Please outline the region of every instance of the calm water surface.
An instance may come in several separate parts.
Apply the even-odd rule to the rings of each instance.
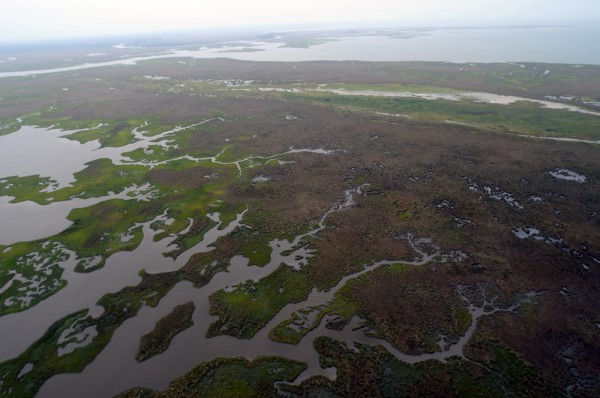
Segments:
[[[56,375],[41,389],[40,396],[80,396],[94,390],[98,396],[111,395],[136,384],[165,389],[170,380],[182,374],[198,363],[223,355],[243,355],[250,359],[262,354],[287,356],[310,363],[310,371],[335,377],[335,369],[322,370],[318,365],[318,357],[310,344],[317,335],[329,335],[338,338],[377,344],[363,335],[347,330],[341,333],[328,330],[322,324],[297,346],[274,343],[268,339],[268,330],[302,306],[318,304],[331,298],[332,293],[314,292],[306,302],[289,306],[282,312],[250,342],[225,336],[207,339],[204,334],[209,323],[215,319],[208,314],[208,296],[218,289],[267,275],[283,262],[292,265],[295,255],[309,256],[298,251],[283,257],[285,246],[275,250],[271,263],[262,269],[247,266],[246,260],[240,257],[233,258],[230,272],[218,274],[204,289],[195,289],[188,283],[180,283],[163,299],[157,308],[143,308],[138,316],[127,321],[115,334],[111,344],[79,375]],[[484,62],[537,62],[583,64],[600,64],[600,51],[596,50],[600,37],[600,27],[566,27],[451,29],[419,31],[420,35],[403,39],[395,39],[384,36],[339,37],[334,41],[308,48],[284,48],[282,43],[245,43],[263,51],[253,52],[224,52],[224,48],[189,50],[173,50],[163,54],[37,71],[0,72],[0,77],[21,76],[77,70],[163,58],[208,58],[223,57],[256,61],[300,61],[323,60]],[[55,319],[82,308],[88,308],[97,316],[103,310],[94,305],[102,294],[139,282],[139,269],[145,268],[152,272],[163,272],[181,267],[192,252],[188,252],[175,262],[161,256],[169,241],[153,242],[149,225],[144,225],[144,241],[136,251],[113,255],[102,270],[83,275],[73,272],[74,258],[63,265],[69,285],[59,293],[27,311],[0,318],[2,329],[13,341],[0,352],[3,360],[22,353]],[[124,151],[150,145],[143,140],[128,147],[116,149],[100,148],[97,142],[81,145],[60,137],[64,132],[24,127],[22,131],[0,138],[0,177],[37,174],[54,178],[61,187],[73,183],[73,173],[83,168],[86,162],[103,156],[119,163]],[[194,301],[197,307],[194,316],[195,326],[178,335],[167,352],[141,364],[134,359],[140,336],[150,331],[156,321],[166,314],[176,305],[189,300]],[[75,200],[46,207],[44,213],[50,215],[43,225],[25,224],[37,229],[36,237],[46,236],[62,228],[69,210],[90,203],[80,203]],[[7,197],[0,197],[0,216],[14,225],[40,206],[31,203],[9,204]],[[214,240],[240,225],[241,217],[224,230],[214,229],[193,251],[207,251]],[[6,236],[0,235],[0,241],[14,242],[14,234],[10,236],[5,222]],[[32,238],[24,231],[19,239]],[[479,314],[473,309],[474,320]]]
[[[291,62],[321,60],[398,61],[435,61],[460,63],[529,62],[581,64],[600,64],[600,53],[597,48],[600,37],[600,27],[592,25],[582,26],[466,28],[414,29],[403,31],[413,37],[396,39],[385,36],[373,36],[337,37],[335,41],[303,48],[285,48],[283,43],[247,42],[237,47],[203,48],[196,50],[170,50],[160,55],[141,56],[98,63],[92,63],[52,69],[9,72],[0,72],[0,77],[22,76],[69,71],[122,64],[130,64],[146,60],[166,58],[215,58],[220,57],[256,61],[282,61]],[[250,46],[263,51],[243,52],[234,51]]]

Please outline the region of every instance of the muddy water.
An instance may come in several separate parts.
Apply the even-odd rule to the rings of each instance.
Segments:
[[[354,196],[362,194],[362,186],[344,192],[343,199],[324,214],[314,229],[291,240],[274,240],[270,244],[273,251],[270,263],[263,267],[250,267],[246,258],[239,256],[232,257],[228,272],[218,273],[204,288],[196,289],[188,282],[180,282],[164,297],[156,308],[143,307],[137,316],[126,321],[115,333],[110,343],[81,374],[61,374],[50,379],[40,390],[39,397],[111,396],[133,386],[142,386],[164,390],[174,378],[182,375],[198,364],[222,356],[243,356],[249,359],[267,355],[278,355],[308,363],[308,369],[298,378],[298,382],[314,375],[336,376],[335,368],[323,369],[319,366],[318,355],[312,347],[313,340],[320,336],[329,336],[345,342],[350,346],[357,342],[382,345],[399,358],[411,363],[431,359],[443,360],[452,355],[461,355],[463,346],[474,330],[477,318],[483,314],[479,308],[471,307],[474,322],[460,342],[440,353],[410,356],[397,351],[387,342],[365,336],[362,331],[352,330],[356,321],[342,331],[328,330],[323,322],[296,346],[271,341],[268,336],[269,331],[299,309],[328,302],[347,281],[382,266],[399,262],[419,266],[443,256],[428,240],[405,236],[418,256],[415,260],[382,261],[365,266],[363,270],[345,277],[333,288],[326,292],[312,291],[303,303],[286,305],[273,320],[250,340],[242,340],[228,336],[206,337],[206,329],[216,318],[209,315],[209,296],[220,289],[234,290],[243,282],[249,279],[257,281],[268,275],[283,263],[298,270],[307,263],[312,251],[302,246],[303,240],[316,234],[326,228],[325,221],[331,213],[343,211],[354,205]],[[27,311],[0,317],[0,329],[10,343],[3,346],[0,352],[0,361],[11,358],[21,353],[57,319],[78,310],[88,308],[90,316],[97,317],[104,311],[94,303],[103,295],[140,282],[139,272],[142,268],[155,273],[180,269],[194,252],[208,251],[217,238],[242,226],[243,213],[222,230],[217,213],[208,216],[218,224],[209,231],[202,242],[184,253],[175,261],[162,255],[173,240],[173,236],[154,243],[150,222],[141,225],[144,235],[143,241],[135,251],[116,253],[108,259],[104,268],[89,274],[80,274],[73,271],[76,261],[73,254],[63,265],[68,285],[61,291]],[[142,363],[134,361],[140,337],[152,330],[156,321],[167,314],[177,305],[190,300],[195,303],[194,326],[177,335],[167,351]],[[92,337],[82,338],[80,346],[90,341]],[[168,222],[164,214],[157,219]]]
[[[85,163],[99,158],[94,151],[101,146],[96,142],[89,142],[84,144],[61,137],[71,132],[28,126],[22,126],[19,131],[0,137],[0,177],[39,175],[43,177],[51,177],[64,186],[74,181],[73,174],[85,167]]]
[[[301,153],[310,153],[329,155],[339,150],[315,149],[306,148],[298,149],[291,148],[286,152],[265,157],[253,156],[236,161],[224,162],[217,160],[223,151],[213,157],[199,158],[185,156],[160,162],[132,162],[124,153],[153,146],[168,148],[172,145],[170,137],[180,131],[198,126],[219,119],[209,119],[190,125],[176,127],[151,137],[146,136],[143,130],[145,125],[139,126],[132,131],[136,141],[123,147],[103,147],[96,141],[83,144],[63,137],[74,132],[28,126],[24,126],[17,132],[4,136],[0,136],[0,177],[39,175],[53,179],[57,182],[50,186],[50,191],[71,185],[75,180],[74,174],[86,167],[86,163],[103,158],[110,159],[115,165],[132,164],[153,167],[184,158],[195,162],[206,161],[225,165],[232,164],[237,166],[239,175],[243,174],[241,163],[254,159],[274,159],[288,154]],[[70,226],[71,222],[65,219],[72,209],[90,206],[113,198],[145,200],[142,191],[150,189],[150,186],[138,187],[134,186],[116,195],[112,194],[102,197],[85,199],[75,198],[65,201],[41,205],[29,201],[18,203],[10,203],[12,198],[0,195],[0,219],[4,221],[0,227],[0,244],[10,244],[15,242],[39,239],[59,233]],[[131,193],[136,193],[135,197],[127,197]]]
[[[73,209],[87,207],[111,199],[138,200],[147,200],[147,196],[141,193],[150,189],[150,185],[140,187],[136,186],[130,187],[118,194],[112,194],[100,197],[83,199],[79,198],[73,198],[67,201],[57,202],[46,205],[40,205],[31,201],[27,201],[16,203],[10,203],[11,197],[0,196],[0,219],[5,227],[0,227],[0,244],[8,245],[16,242],[36,240],[57,234],[69,227],[73,223],[66,218]]]
[[[144,237],[142,242],[135,251],[116,253],[108,258],[103,268],[88,274],[73,272],[77,262],[73,255],[61,265],[64,269],[63,278],[68,282],[67,286],[52,296],[33,307],[25,311],[0,317],[0,326],[5,344],[0,345],[0,362],[18,355],[43,334],[53,322],[71,313],[88,308],[92,316],[99,316],[104,310],[95,303],[105,294],[119,291],[126,286],[134,286],[142,280],[138,273],[143,269],[150,273],[166,272],[181,268],[194,253],[209,251],[211,245],[221,236],[228,234],[240,225],[243,213],[223,229],[220,222],[205,234],[204,240],[179,256],[175,261],[169,257],[165,257],[161,254],[168,251],[168,246],[174,239],[173,235],[158,242],[153,241],[154,231],[149,227],[153,220],[142,225]]]
[[[302,239],[315,234],[324,229],[326,217],[332,213],[345,210],[354,204],[353,194],[361,194],[360,187],[345,191],[343,200],[325,213],[315,229],[298,236],[291,242],[284,240],[275,240],[270,243],[273,250],[269,264],[263,267],[249,267],[245,258],[241,256],[233,256],[228,272],[215,275],[209,284],[200,289],[195,289],[187,282],[180,283],[163,299],[157,308],[144,307],[137,316],[125,322],[115,333],[110,343],[98,357],[80,375],[58,375],[49,380],[40,392],[40,396],[77,396],[95,394],[100,397],[115,394],[129,387],[150,382],[154,388],[165,388],[172,379],[184,373],[198,363],[220,356],[234,356],[243,355],[254,357],[268,353],[272,344],[280,348],[279,355],[285,354],[289,356],[289,351],[298,350],[299,354],[309,352],[303,345],[290,346],[272,342],[260,333],[251,342],[226,336],[220,336],[207,340],[204,336],[207,327],[214,319],[209,314],[208,296],[217,290],[234,287],[249,279],[256,281],[268,275],[283,263],[297,268],[305,264],[312,251],[298,246]],[[151,330],[155,322],[170,311],[176,305],[190,300],[194,301],[196,308],[194,316],[195,326],[179,334],[166,353],[139,364],[134,359],[140,337]],[[146,256],[148,250],[156,250],[160,252],[160,248],[146,247],[148,231],[144,230],[145,240],[138,250]],[[242,212],[236,221],[223,230],[216,230],[221,234],[226,234],[241,224]],[[69,293],[63,293],[67,286],[63,291],[23,314],[27,314],[46,303],[59,295],[63,297]],[[302,357],[314,368],[318,361],[313,351],[312,360]],[[163,267],[160,271],[175,269],[184,264],[172,264],[172,268]],[[26,346],[13,350],[15,355],[23,350]],[[136,273],[131,285],[140,280]],[[100,272],[110,268],[108,263]],[[193,248],[189,252],[197,252],[199,248]],[[103,382],[108,379],[112,380],[110,384]],[[22,315],[23,320],[31,319]],[[76,308],[82,308],[79,302]],[[58,318],[54,313],[52,319]],[[66,311],[65,315],[73,311]],[[102,291],[107,291],[105,286]]]
[[[241,256],[233,256],[228,272],[217,274],[206,287],[196,289],[188,282],[179,283],[164,297],[156,308],[144,307],[136,317],[128,320],[117,330],[108,346],[81,374],[58,375],[52,378],[42,387],[39,396],[95,396],[102,397],[116,394],[128,388],[139,385],[157,389],[165,389],[170,381],[188,371],[197,364],[222,356],[243,356],[250,359],[265,355],[278,355],[306,362],[309,368],[298,378],[298,382],[316,374],[334,378],[336,369],[323,369],[319,366],[318,355],[311,346],[317,336],[330,336],[352,345],[356,342],[383,345],[398,358],[410,362],[432,359],[442,359],[462,353],[462,345],[471,337],[478,315],[477,308],[472,308],[473,324],[461,341],[443,352],[412,357],[397,351],[387,342],[367,337],[361,331],[353,330],[353,324],[341,331],[328,330],[323,322],[297,345],[289,345],[271,341],[268,336],[269,331],[299,309],[326,303],[349,280],[382,266],[400,262],[416,266],[423,265],[440,256],[438,249],[425,251],[430,241],[406,237],[419,257],[411,261],[383,261],[368,265],[361,271],[343,278],[338,285],[326,292],[313,290],[304,302],[287,306],[251,340],[241,340],[229,336],[205,337],[207,328],[216,319],[209,315],[209,296],[220,289],[235,290],[243,282],[250,279],[256,281],[270,274],[282,264],[298,269],[302,268],[314,253],[301,242],[326,228],[325,221],[330,214],[346,210],[355,204],[354,196],[362,194],[363,186],[344,191],[342,200],[330,208],[321,218],[313,230],[295,237],[292,241],[277,239],[269,243],[272,249],[271,262],[262,268],[248,266],[248,260]],[[118,291],[126,286],[133,286],[140,282],[139,271],[143,269],[152,274],[180,269],[193,253],[209,251],[211,243],[239,227],[248,227],[242,224],[243,212],[233,222],[221,229],[218,214],[207,215],[218,224],[207,232],[202,242],[184,253],[175,261],[162,255],[175,237],[171,236],[158,242],[152,242],[155,232],[149,227],[154,220],[169,221],[164,214],[151,221],[137,226],[142,228],[144,239],[135,251],[117,253],[108,258],[103,269],[87,274],[75,273],[74,268],[78,260],[73,252],[62,265],[67,286],[56,294],[26,311],[0,317],[0,328],[9,343],[0,348],[0,361],[12,358],[27,349],[56,320],[81,309],[87,309],[90,316],[99,317],[104,309],[95,304],[104,294]],[[152,330],[156,321],[168,313],[177,305],[190,300],[195,303],[194,326],[179,334],[166,352],[142,363],[136,363],[135,358],[140,337]],[[72,207],[85,206],[113,197],[128,198],[127,193],[134,192],[138,200],[147,199],[142,192],[149,190],[148,186],[131,188],[121,194],[87,200],[77,199],[38,207],[52,213],[57,224]],[[150,142],[137,128],[134,132],[138,142],[123,148],[104,148],[93,151],[93,156],[107,157],[117,164],[128,160],[120,154],[126,151],[149,146]],[[192,126],[174,128],[152,138],[152,143],[169,146],[168,135]],[[274,158],[290,153],[307,152],[328,155],[337,151],[321,149],[291,149],[287,152],[269,157]],[[93,338],[95,330],[89,330],[88,336],[82,336],[77,346],[85,345]],[[64,185],[69,179],[53,176]],[[205,159],[218,163],[217,156]],[[240,173],[243,159],[236,163]],[[16,204],[5,204],[5,208],[15,208]],[[49,138],[55,140],[60,137],[56,133]],[[19,204],[32,207],[30,203]]]
[[[170,147],[169,137],[176,132],[210,122],[213,118],[188,126],[180,126],[151,137],[144,136],[143,125],[132,130],[136,142],[119,148],[106,147],[102,148],[97,140],[83,144],[63,137],[74,132],[30,126],[24,126],[17,132],[4,136],[0,136],[0,177],[39,175],[43,177],[49,177],[57,182],[51,186],[50,191],[71,185],[75,180],[74,174],[86,167],[86,163],[106,157],[118,165],[130,162],[123,154],[140,148],[144,149],[152,145],[164,147]],[[87,207],[113,198],[145,200],[142,191],[150,189],[149,186],[139,187],[133,186],[116,195],[110,194],[102,197],[85,199],[75,198],[65,201],[42,205],[32,202],[10,203],[12,198],[0,195],[0,218],[3,222],[0,228],[0,244],[10,244],[15,242],[39,239],[59,233],[72,224],[66,218],[70,211],[76,208]],[[128,197],[129,193],[136,193],[136,197]]]
[[[373,345],[382,345],[391,353],[406,362],[413,363],[434,359],[443,361],[454,355],[462,356],[463,346],[470,338],[475,328],[477,319],[485,313],[481,307],[470,306],[473,321],[467,332],[459,341],[442,352],[412,356],[401,353],[385,341],[365,336],[363,332],[355,329],[359,319],[354,319],[343,331],[336,331],[325,328],[326,319],[314,330],[308,333],[299,345],[290,345],[271,341],[268,336],[269,331],[300,308],[326,303],[349,280],[371,271],[380,266],[398,263],[394,261],[382,261],[367,266],[361,271],[345,277],[333,288],[326,292],[313,291],[305,302],[287,306],[265,327],[250,340],[242,340],[227,336],[206,338],[205,334],[208,327],[216,318],[209,315],[208,296],[218,289],[242,282],[250,278],[256,280],[266,276],[275,269],[276,263],[272,263],[263,268],[248,267],[246,258],[239,256],[232,258],[232,265],[228,273],[217,274],[207,286],[197,290],[188,282],[181,282],[166,296],[156,308],[144,307],[136,317],[125,322],[115,334],[109,346],[80,374],[67,374],[55,376],[46,383],[40,392],[39,397],[77,397],[81,396],[98,397],[111,396],[134,386],[142,386],[159,390],[165,390],[171,380],[182,375],[199,363],[209,361],[217,357],[242,356],[250,360],[260,356],[280,356],[308,363],[308,369],[294,381],[299,382],[315,375],[323,375],[332,379],[336,377],[336,368],[320,368],[317,352],[312,348],[314,339],[320,336],[328,336],[347,343],[351,348],[355,342]],[[193,317],[194,326],[179,334],[166,352],[139,364],[135,359],[141,336],[151,331],[156,321],[168,313],[177,305],[192,299],[197,307]],[[439,255],[439,253],[427,254],[419,252],[421,259],[402,262],[416,266],[424,265]]]
[[[292,242],[277,240],[270,243],[274,251],[271,262],[262,268],[248,265],[247,259],[241,256],[232,257],[229,272],[216,274],[209,284],[199,289],[186,282],[179,283],[160,303],[156,308],[144,307],[135,318],[129,319],[119,328],[107,348],[80,374],[64,374],[53,377],[40,390],[39,397],[77,397],[81,396],[98,397],[111,396],[134,386],[142,386],[160,390],[167,388],[170,381],[182,375],[199,363],[209,361],[217,357],[243,356],[247,359],[275,355],[306,362],[309,368],[300,375],[296,383],[315,375],[324,375],[333,379],[336,375],[335,368],[321,369],[317,353],[312,347],[314,339],[320,336],[329,336],[345,342],[351,346],[356,342],[384,346],[397,357],[410,363],[433,359],[443,360],[454,355],[462,355],[462,348],[474,331],[477,318],[484,314],[481,308],[470,306],[473,321],[468,331],[459,342],[439,353],[410,356],[397,351],[387,342],[365,336],[363,332],[354,330],[356,319],[342,331],[327,330],[325,320],[314,330],[308,333],[299,345],[290,345],[271,341],[268,336],[269,331],[299,309],[326,303],[333,298],[334,294],[350,280],[380,267],[400,262],[420,267],[439,257],[444,258],[429,240],[415,239],[409,234],[406,238],[418,256],[415,260],[381,261],[369,265],[359,272],[342,278],[338,284],[327,292],[313,290],[304,302],[286,306],[263,328],[250,340],[242,340],[229,336],[205,337],[208,326],[217,318],[209,315],[209,296],[217,290],[236,286],[248,279],[259,280],[274,271],[282,262],[290,266],[302,266],[290,261],[298,256],[310,256],[310,252],[296,246],[304,239],[323,229],[326,217],[333,212],[345,210],[354,203],[353,194],[360,194],[360,187],[345,192],[343,201],[329,210],[323,217],[316,228],[295,238]],[[151,331],[156,321],[167,314],[177,305],[190,300],[195,303],[194,326],[177,335],[166,352],[139,364],[135,359],[141,336]],[[283,257],[283,252],[292,248],[297,248],[295,252]],[[435,250],[426,251],[423,247],[431,247]]]
[[[476,62],[488,63],[509,62],[530,62],[600,64],[600,54],[596,51],[592,51],[597,45],[599,30],[596,25],[579,23],[578,26],[531,27],[484,27],[458,28],[408,28],[396,31],[404,37],[396,39],[385,36],[354,36],[332,37],[333,41],[304,48],[285,47],[285,43],[245,42],[235,46],[223,42],[221,47],[210,48],[204,47],[194,50],[170,50],[161,54],[154,54],[104,62],[82,64],[68,67],[40,70],[0,72],[0,78],[6,77],[29,76],[50,73],[65,72],[107,66],[131,64],[147,60],[166,58],[229,58],[253,61],[273,61],[290,62],[323,60],[396,61],[440,61],[461,63]],[[541,69],[534,72],[539,76],[552,75],[551,68],[547,73]],[[245,47],[250,47],[261,51],[243,52]]]
[[[30,126],[22,126],[17,132],[0,137],[0,177],[39,175],[43,177],[49,177],[57,182],[55,189],[67,186],[76,181],[73,174],[85,168],[86,163],[99,159],[107,158],[116,164],[122,164],[131,160],[122,154],[139,149],[145,149],[152,145],[169,146],[168,136],[183,130],[209,122],[214,119],[210,119],[187,126],[180,126],[151,137],[146,136],[143,131],[144,125],[135,128],[132,132],[136,141],[130,144],[119,147],[102,147],[98,141],[91,141],[84,144],[64,137],[80,130],[68,131]]]

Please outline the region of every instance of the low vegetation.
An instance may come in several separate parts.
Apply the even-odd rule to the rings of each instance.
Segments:
[[[296,385],[290,384],[308,366],[293,358],[220,358],[201,364],[162,392],[138,388],[125,392],[123,397],[202,396],[274,396],[280,393],[307,396],[531,396],[597,396],[600,367],[597,281],[600,234],[600,160],[597,144],[540,140],[533,136],[598,140],[599,115],[540,107],[525,100],[508,105],[474,102],[334,94],[317,90],[323,83],[334,89],[454,93],[470,90],[542,100],[547,96],[573,95],[566,103],[592,109],[584,100],[598,94],[598,67],[554,65],[548,79],[539,77],[544,65],[465,65],[429,63],[257,63],[207,59],[183,64],[173,60],[157,60],[130,66],[86,70],[76,75],[57,74],[3,80],[0,135],[15,134],[25,125],[76,130],[68,138],[82,143],[97,139],[101,148],[127,152],[116,157],[93,159],[74,174],[74,183],[60,188],[50,175],[6,176],[0,180],[0,194],[41,206],[80,199],[95,199],[94,204],[71,210],[67,229],[37,241],[0,245],[0,322],[27,310],[68,287],[67,257],[77,272],[96,273],[120,252],[135,252],[148,238],[169,246],[162,255],[174,260],[187,253],[192,256],[175,269],[140,273],[139,284],[121,285],[98,299],[103,312],[92,317],[85,309],[61,317],[24,352],[0,364],[0,396],[32,397],[52,375],[81,372],[109,345],[116,330],[145,306],[155,307],[179,282],[188,281],[198,290],[232,269],[232,258],[242,255],[261,277],[210,291],[210,313],[205,324],[191,324],[194,304],[176,307],[142,340],[138,361],[165,351],[176,334],[187,328],[212,336],[227,334],[257,345],[253,338],[292,302],[298,306],[269,331],[272,341],[306,345],[306,336],[320,325],[343,332],[352,319],[360,318],[365,334],[385,340],[403,353],[418,355],[441,350],[441,335],[452,343],[462,337],[473,320],[457,286],[485,286],[493,290],[499,306],[508,304],[525,291],[543,292],[534,303],[527,303],[513,313],[497,313],[481,319],[461,358],[406,365],[383,348],[356,344],[356,350],[323,335],[313,341],[323,366],[337,368],[337,379],[313,376]],[[444,255],[417,267],[407,265],[420,254],[403,238],[409,233],[432,239]],[[308,254],[279,262],[276,244],[313,231],[321,220],[325,228],[305,237],[282,257],[302,248]],[[395,261],[348,280],[326,302],[304,303],[312,292],[324,293],[371,264],[385,260]],[[585,176],[585,183],[558,179],[550,172],[564,168]],[[200,253],[189,252],[214,229],[224,233]],[[354,189],[352,205],[343,211],[328,212],[345,200],[344,193]],[[289,37],[290,45],[309,45],[315,37]],[[122,265],[150,269],[152,258]],[[223,232],[243,212],[240,227]]]

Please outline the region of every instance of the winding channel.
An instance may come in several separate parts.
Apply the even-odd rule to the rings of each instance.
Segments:
[[[282,263],[291,266],[296,266],[312,254],[299,244],[305,237],[313,236],[325,228],[325,220],[331,213],[345,210],[354,204],[353,195],[361,194],[361,187],[344,192],[344,198],[342,202],[332,207],[321,219],[315,229],[296,237],[293,241],[277,240],[271,242],[273,252],[270,263],[264,267],[248,266],[248,260],[241,256],[232,257],[228,272],[217,273],[208,284],[198,289],[188,282],[180,282],[163,298],[156,308],[144,306],[137,316],[126,321],[115,333],[110,343],[81,374],[58,374],[45,383],[39,393],[39,397],[99,397],[112,396],[134,386],[141,386],[159,390],[165,390],[172,380],[184,374],[198,364],[219,357],[229,357],[242,356],[250,360],[262,356],[280,356],[308,363],[308,368],[295,381],[296,383],[315,375],[323,375],[332,379],[336,377],[336,368],[321,369],[317,352],[311,347],[314,339],[321,336],[328,336],[344,342],[351,346],[356,342],[373,345],[382,345],[391,353],[405,362],[412,363],[433,359],[443,361],[452,356],[462,356],[462,349],[474,331],[479,317],[499,310],[484,311],[483,306],[468,305],[473,320],[465,335],[456,343],[437,353],[411,356],[401,353],[385,341],[367,336],[360,330],[355,330],[356,318],[340,332],[326,328],[326,318],[316,328],[308,333],[299,344],[293,345],[276,342],[269,339],[269,331],[300,309],[309,306],[323,304],[332,299],[335,293],[349,281],[382,266],[400,263],[416,266],[422,266],[444,256],[436,246],[434,252],[428,253],[419,246],[420,240],[415,240],[410,234],[406,238],[418,256],[413,260],[385,260],[366,265],[361,271],[342,278],[336,286],[325,292],[314,289],[305,302],[287,305],[263,328],[249,341],[225,335],[207,338],[206,333],[209,325],[218,318],[209,314],[209,296],[216,291],[238,285],[249,279],[257,281],[273,272]],[[193,316],[194,325],[176,336],[167,351],[139,364],[135,359],[140,337],[152,330],[155,322],[167,314],[177,305],[190,300],[197,306]]]
[[[194,253],[211,251],[210,246],[220,237],[229,233],[239,226],[244,213],[237,215],[237,219],[223,228],[217,214],[211,215],[218,223],[205,234],[203,241],[183,253],[175,261],[161,254],[168,251],[168,246],[176,238],[172,235],[158,242],[153,241],[154,231],[149,227],[156,219],[142,224],[144,239],[135,251],[115,253],[107,259],[104,267],[89,274],[79,273],[74,271],[77,260],[73,252],[69,259],[60,265],[65,269],[62,277],[69,284],[55,294],[27,310],[0,317],[0,327],[5,341],[10,343],[0,345],[0,362],[16,356],[23,352],[36,340],[58,319],[82,309],[89,308],[92,316],[100,316],[104,309],[95,304],[104,294],[116,292],[127,286],[134,286],[140,283],[141,279],[139,272],[143,269],[150,273],[166,272],[180,269]],[[158,219],[165,219],[164,215]]]
[[[220,289],[234,289],[247,280],[257,281],[274,272],[282,263],[299,270],[313,253],[303,242],[326,228],[326,219],[331,213],[343,211],[355,205],[354,196],[362,194],[365,185],[344,191],[342,200],[323,214],[315,228],[288,241],[277,239],[269,243],[272,249],[270,263],[263,267],[248,266],[248,260],[242,256],[233,256],[228,271],[216,274],[206,286],[197,289],[189,282],[180,282],[165,296],[155,308],[144,306],[136,316],[124,322],[116,331],[107,347],[80,374],[62,374],[54,376],[43,385],[38,397],[99,397],[112,396],[137,385],[164,391],[172,380],[184,374],[198,364],[219,357],[242,356],[250,360],[260,356],[280,356],[308,363],[308,368],[294,381],[299,382],[315,375],[323,375],[332,379],[336,377],[336,368],[321,369],[317,352],[312,348],[315,337],[328,336],[344,342],[351,348],[356,343],[382,346],[403,362],[414,363],[429,360],[445,360],[452,356],[463,356],[462,351],[476,327],[478,318],[502,309],[484,310],[484,306],[468,305],[472,321],[464,336],[439,352],[412,356],[400,352],[384,340],[366,336],[357,326],[361,322],[357,317],[342,331],[327,329],[327,316],[296,345],[273,342],[268,332],[302,308],[325,304],[350,280],[383,266],[400,263],[415,266],[423,266],[435,260],[448,257],[431,244],[432,251],[426,251],[419,245],[424,242],[409,235],[405,237],[417,255],[416,259],[385,260],[365,265],[361,271],[342,278],[336,286],[326,291],[313,290],[304,302],[286,306],[249,341],[225,335],[207,338],[206,331],[216,317],[209,315],[209,296]],[[142,280],[138,273],[143,269],[150,273],[168,272],[182,268],[194,253],[210,251],[217,239],[239,228],[252,228],[243,224],[244,211],[225,227],[216,212],[207,216],[216,224],[205,235],[202,241],[182,254],[175,260],[162,255],[177,236],[172,235],[157,242],[152,241],[156,232],[149,226],[156,221],[170,222],[165,213],[153,220],[133,226],[143,229],[143,241],[133,252],[118,252],[108,258],[103,268],[89,274],[83,274],[73,271],[77,261],[75,253],[66,251],[70,258],[61,264],[67,286],[52,296],[26,311],[0,317],[0,328],[7,343],[0,348],[0,362],[12,358],[23,352],[57,320],[76,311],[87,308],[90,316],[98,318],[105,310],[95,303],[105,294],[116,292],[127,286],[135,286]],[[193,316],[194,326],[176,335],[167,351],[141,363],[135,360],[140,337],[152,330],[156,321],[166,315],[177,305],[190,300],[197,306]],[[157,163],[135,163],[121,154],[134,148],[146,148],[151,145],[169,145],[168,137],[172,133],[214,120],[208,119],[194,125],[172,129],[153,137],[145,137],[140,127],[133,131],[138,141],[128,147],[95,150],[93,155],[109,158],[118,164],[141,164],[152,167]],[[270,156],[250,156],[239,161],[219,162],[219,155],[206,158],[189,158],[194,161],[209,161],[222,164],[235,164],[241,175],[243,162],[258,159],[266,161],[288,154],[303,153],[331,154],[339,150],[292,148],[286,152]],[[149,187],[132,187],[117,195],[83,200],[74,198],[53,205],[78,207],[115,197],[143,200]],[[63,175],[60,184],[68,184],[72,170]],[[19,204],[3,203],[0,207],[11,208]],[[52,204],[38,207],[52,209]]]
[[[184,159],[196,162],[208,161],[222,165],[235,165],[238,170],[238,176],[242,174],[243,163],[255,160],[273,160],[289,154],[302,153],[310,153],[328,155],[340,151],[320,148],[291,148],[285,152],[269,156],[252,155],[240,160],[222,161],[218,159],[225,150],[212,157],[198,158],[187,155],[162,161],[133,161],[124,154],[140,149],[146,149],[155,146],[167,149],[173,146],[170,137],[180,131],[196,127],[217,120],[224,120],[219,118],[210,118],[194,124],[176,127],[153,136],[147,136],[143,129],[147,124],[133,128],[134,142],[121,147],[101,147],[97,140],[83,144],[64,137],[75,132],[31,126],[23,126],[17,132],[4,136],[0,136],[0,179],[12,176],[22,176],[37,175],[56,181],[49,186],[50,192],[71,185],[75,182],[75,173],[85,168],[87,163],[102,158],[110,159],[115,165],[138,165],[151,168]],[[9,196],[0,196],[0,218],[12,228],[0,228],[0,244],[9,245],[16,242],[36,240],[59,233],[72,224],[66,217],[73,209],[87,207],[111,199],[148,200],[152,193],[152,187],[147,184],[142,186],[132,186],[117,194],[110,192],[105,196],[85,199],[73,197],[66,201],[53,202],[43,205],[30,201],[12,203],[13,198]]]

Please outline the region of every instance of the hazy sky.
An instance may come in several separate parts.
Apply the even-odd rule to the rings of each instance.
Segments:
[[[0,0],[0,41],[6,42],[46,38],[100,36],[128,33],[199,29],[217,27],[247,26],[358,21],[398,21],[402,22],[427,21],[449,22],[457,20],[476,23],[544,21],[590,18],[600,19],[600,0],[208,0]]]

